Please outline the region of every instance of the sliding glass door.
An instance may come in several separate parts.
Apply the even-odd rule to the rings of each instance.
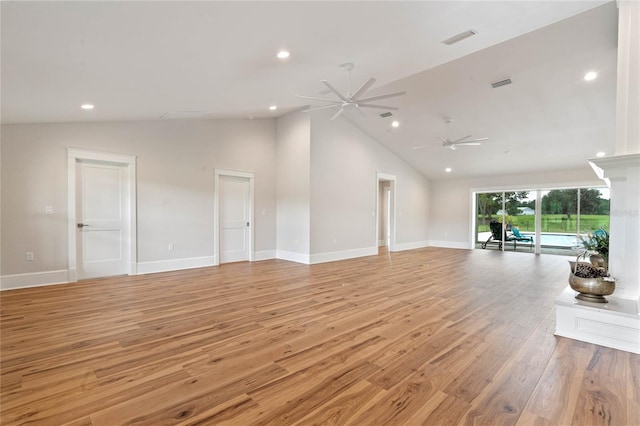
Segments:
[[[475,248],[522,251],[526,252],[573,255],[582,248],[580,237],[602,228],[609,230],[609,188],[566,188],[547,190],[533,190],[475,193]],[[505,235],[500,235],[500,230],[496,224],[492,233],[491,222],[497,222]]]

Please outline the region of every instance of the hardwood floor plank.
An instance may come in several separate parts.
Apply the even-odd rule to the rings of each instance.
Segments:
[[[307,266],[279,260],[240,263],[156,274],[95,279],[77,283],[0,292],[0,424],[9,425],[219,424],[224,425],[420,425],[458,424],[567,425],[610,424],[614,426],[640,425],[640,356],[555,336],[555,297],[566,287],[567,257],[512,252],[428,248]]]

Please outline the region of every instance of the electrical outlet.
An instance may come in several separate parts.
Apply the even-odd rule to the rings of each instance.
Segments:
[[[52,215],[53,213],[53,207],[51,206],[46,206],[45,209],[45,214],[48,215]]]
[[[26,252],[25,256],[25,260],[28,261],[34,261],[34,252]]]
[[[168,246],[168,251],[174,251],[174,245],[173,243],[169,243]]]

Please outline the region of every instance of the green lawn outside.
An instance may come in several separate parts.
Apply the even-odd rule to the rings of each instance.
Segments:
[[[546,214],[541,217],[542,227],[541,232],[558,233],[576,233],[577,229],[577,216],[573,214],[569,220],[566,214]],[[591,233],[598,229],[602,228],[609,229],[610,216],[606,215],[581,215],[580,220],[580,234]],[[506,216],[507,223],[517,227],[520,231],[527,232],[535,232],[535,216],[531,215],[521,216]],[[488,223],[492,220],[502,221],[502,216],[493,215],[491,219],[484,218],[484,224],[482,218],[478,217],[477,221],[478,225],[478,232],[485,232],[490,231]]]

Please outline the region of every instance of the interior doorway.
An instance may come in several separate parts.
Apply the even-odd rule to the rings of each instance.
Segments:
[[[395,197],[396,183],[395,176],[381,173],[377,173],[377,185],[376,198],[377,202],[376,215],[376,243],[379,251],[395,251]]]
[[[215,264],[254,260],[253,248],[254,230],[253,222],[254,188],[254,180],[253,173],[222,170],[215,170],[214,227]]]
[[[136,274],[136,196],[135,192],[136,160],[135,156],[99,152],[68,148],[68,239],[69,283],[81,279],[128,274],[132,275]]]

